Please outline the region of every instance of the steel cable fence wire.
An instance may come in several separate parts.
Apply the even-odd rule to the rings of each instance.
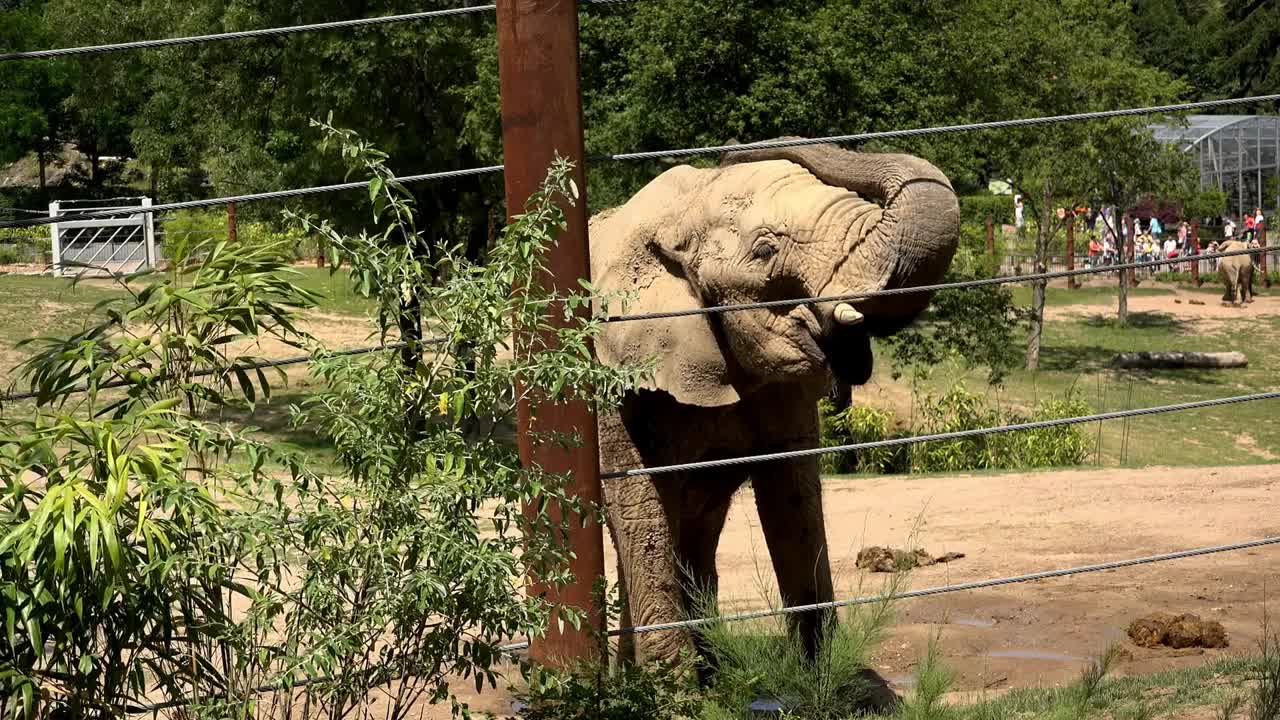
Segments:
[[[884,594],[765,610],[614,629],[606,634],[611,637],[690,628],[713,623],[746,621],[771,617],[839,608],[894,600],[918,598],[955,592],[966,591],[1118,569],[1155,563],[1280,544],[1280,537],[1269,537],[1256,540],[1193,549],[1089,565],[1072,567],[978,581],[926,588],[918,590]],[[501,646],[500,651],[513,652],[529,648],[528,641]]]
[[[610,160],[621,161],[714,154],[725,152],[859,141],[1028,126],[1126,116],[1175,112],[1253,103],[1280,101],[1280,94],[1273,94],[1169,105],[968,124],[817,138],[759,142],[737,145],[710,146],[647,152],[589,156],[588,161]],[[338,184],[156,205],[145,211],[150,213],[219,206],[234,203],[285,199],[316,194],[368,187],[368,180]],[[62,214],[58,216],[15,221],[0,221],[0,228],[21,227],[141,213],[126,210]],[[438,180],[504,171],[503,164],[482,167],[398,177],[396,181],[404,183]]]
[[[154,205],[148,208],[129,208],[67,213],[55,216],[35,218],[30,220],[0,221],[0,228],[22,227],[107,218],[222,206],[234,203],[288,199],[326,193],[367,188],[371,181],[363,180],[336,184],[224,197],[185,201]],[[479,167],[395,177],[393,181],[401,183],[412,183],[496,173],[504,171],[502,165]]]
[[[194,372],[192,376],[198,378],[212,376],[239,370],[250,370],[265,369],[306,363],[317,359],[312,354],[234,365],[224,369],[205,369]],[[323,357],[352,357],[377,352],[398,350],[408,346],[403,342],[395,342],[382,345],[347,349],[338,351],[327,352]],[[87,392],[92,389],[101,390],[133,386],[139,383],[130,380],[120,379],[101,384],[94,388],[84,385],[73,387],[57,395],[69,395]],[[39,397],[41,393],[32,391],[0,395],[0,405],[9,402],[33,399]],[[445,338],[429,338],[422,341],[423,345],[433,345],[444,342]]]
[[[898,130],[880,131],[822,137],[764,141],[732,145],[706,146],[665,150],[599,155],[588,158],[595,160],[627,161],[681,157],[826,144],[857,143],[878,140],[999,129],[1004,129],[1142,115],[1173,113],[1246,104],[1280,101],[1280,93],[1184,103],[1069,114]]]
[[[900,295],[954,289],[967,289],[988,286],[1057,279],[1092,274],[1102,274],[1131,269],[1153,268],[1163,265],[1176,265],[1240,255],[1253,255],[1280,252],[1280,246],[1262,247],[1196,255],[1177,258],[1115,264],[1023,275],[1019,275],[898,288],[835,296],[826,296],[714,306],[684,310],[605,317],[601,321],[609,323],[661,319],[739,311],[836,302],[846,302],[877,297]]]
[[[493,12],[497,9],[495,4],[480,5],[358,19],[326,22],[192,36],[146,40],[67,48],[61,48],[0,54],[0,62],[18,60],[41,59],[70,56],[102,54],[122,51],[193,45],[223,41],[230,41],[344,29],[354,29],[455,16]],[[638,0],[579,0],[585,5],[612,5],[633,2]]]
[[[1280,399],[1280,391],[1267,392],[1158,406],[998,426],[834,446],[770,453],[756,455],[601,473],[601,480],[609,480],[766,462],[835,453],[911,445],[928,442],[957,440],[987,435],[1040,429],[1192,410],[1265,400]]]

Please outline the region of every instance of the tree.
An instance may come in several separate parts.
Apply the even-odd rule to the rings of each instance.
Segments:
[[[1165,73],[1146,66],[1136,58],[1127,5],[1106,0],[1035,0],[1012,7],[1000,2],[981,2],[953,29],[971,78],[965,89],[993,115],[1004,117],[1051,115],[1171,102],[1184,87]],[[1158,190],[1169,169],[1145,126],[1149,120],[1140,118],[1049,125],[999,133],[1000,142],[989,142],[980,154],[992,176],[1009,178],[1024,197],[1036,234],[1036,272],[1046,271],[1048,251],[1062,225],[1055,211],[1100,197],[1124,208],[1136,198],[1135,190]],[[1046,283],[1034,283],[1026,349],[1026,368],[1035,370],[1039,365]],[[990,33],[1005,33],[1013,37],[998,48],[983,44]]]
[[[1216,40],[1226,54],[1218,56],[1215,66],[1223,93],[1234,95],[1275,93],[1280,86],[1280,6],[1264,0],[1225,0],[1221,17],[1222,25]]]
[[[46,169],[50,155],[59,149],[68,125],[64,103],[70,92],[64,65],[54,60],[0,63],[0,163],[12,162],[34,151],[39,165],[39,185],[42,198],[47,200],[47,184]],[[19,2],[15,9],[7,10],[0,26],[0,48],[7,50],[29,50],[41,48],[49,36],[42,15],[42,3],[38,0],[31,2]]]

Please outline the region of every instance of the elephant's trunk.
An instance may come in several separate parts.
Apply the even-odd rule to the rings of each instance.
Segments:
[[[820,295],[835,295],[939,283],[950,263],[959,241],[959,204],[948,180],[934,165],[908,155],[852,153],[831,145],[737,151],[727,156],[724,164],[782,159],[798,163],[827,184],[846,188],[882,206],[878,218],[868,225],[857,224],[845,239],[848,252]],[[852,305],[827,310],[838,323],[863,325],[872,334],[888,334],[908,324],[929,305],[932,293],[917,293],[853,301]]]

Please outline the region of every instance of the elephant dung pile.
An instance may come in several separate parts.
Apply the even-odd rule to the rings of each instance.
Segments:
[[[1127,633],[1131,640],[1140,647],[1151,648],[1162,646],[1178,649],[1198,647],[1203,648],[1228,648],[1229,642],[1224,627],[1218,621],[1206,621],[1193,614],[1176,615],[1163,612],[1157,612],[1134,621],[1128,626]]]
[[[963,558],[963,553],[950,552],[936,558],[923,549],[908,551],[876,546],[870,546],[859,551],[856,561],[856,567],[877,572],[898,572],[931,565],[950,562]]]

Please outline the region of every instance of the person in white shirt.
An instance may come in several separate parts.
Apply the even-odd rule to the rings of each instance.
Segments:
[[[1015,228],[1022,229],[1024,225],[1024,209],[1022,200],[1020,195],[1014,195]]]
[[[1255,216],[1254,220],[1255,228],[1261,228],[1265,222],[1265,218],[1261,208],[1255,208],[1254,212]]]
[[[1178,255],[1177,243],[1171,236],[1163,242],[1163,254],[1166,259],[1175,259]],[[1174,264],[1170,262],[1169,269],[1171,272],[1174,268]]]
[[[1229,240],[1233,238],[1235,229],[1235,223],[1230,217],[1226,217],[1224,225],[1224,235],[1225,239]]]

